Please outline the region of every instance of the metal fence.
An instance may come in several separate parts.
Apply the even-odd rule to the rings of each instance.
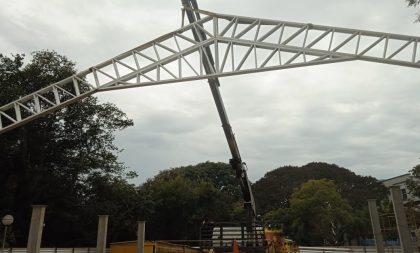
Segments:
[[[376,248],[373,246],[357,246],[335,247],[305,247],[301,246],[299,247],[300,253],[377,253]],[[397,246],[387,246],[389,247],[385,247],[385,253],[402,253],[401,247]],[[419,249],[417,246],[413,246],[413,252],[418,253],[420,253]]]

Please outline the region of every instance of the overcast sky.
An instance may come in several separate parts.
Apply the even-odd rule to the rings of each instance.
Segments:
[[[221,79],[221,92],[243,159],[247,163],[251,181],[257,180],[268,171],[284,165],[302,165],[314,161],[322,161],[339,165],[362,175],[369,175],[382,179],[403,174],[420,162],[420,70],[389,65],[363,62],[349,62],[231,77]],[[36,50],[49,49],[65,55],[77,63],[77,69],[82,70],[180,27],[181,23],[181,0],[71,0],[22,0],[18,1],[0,0],[0,53],[9,55],[13,53],[29,53]],[[109,101],[115,103],[134,120],[135,126],[118,133],[116,142],[123,151],[119,159],[140,175],[136,182],[142,182],[164,169],[207,161],[229,162],[230,154],[209,88],[206,81],[191,82],[101,93],[97,95],[102,102]],[[215,12],[361,29],[420,36],[420,23],[413,23],[417,9],[407,8],[404,0],[302,0],[298,1],[268,0],[198,0],[200,8]]]

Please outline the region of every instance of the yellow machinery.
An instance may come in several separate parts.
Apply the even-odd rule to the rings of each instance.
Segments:
[[[280,230],[266,229],[264,231],[266,242],[267,240],[267,248],[266,253],[297,253],[299,252],[299,248],[297,244],[292,240],[285,238],[282,234]]]

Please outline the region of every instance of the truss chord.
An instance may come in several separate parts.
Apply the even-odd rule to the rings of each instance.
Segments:
[[[279,65],[267,67],[260,69],[249,69],[241,70],[237,72],[229,72],[201,75],[197,77],[185,77],[181,79],[176,80],[172,79],[152,82],[136,83],[126,83],[126,85],[118,86],[114,86],[110,87],[110,86],[102,88],[97,91],[104,91],[120,89],[125,89],[129,88],[150,86],[163,84],[167,84],[180,82],[197,80],[206,79],[217,77],[223,77],[237,75],[254,73],[261,72],[286,69],[301,67],[306,66],[312,66],[316,65],[333,63],[349,61],[355,60],[355,58],[343,57],[336,57],[338,58],[333,58],[321,61],[317,61],[313,60],[305,63],[298,63],[286,65]]]

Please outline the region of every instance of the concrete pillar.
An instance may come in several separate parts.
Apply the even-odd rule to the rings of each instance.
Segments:
[[[44,223],[45,210],[47,206],[45,205],[33,205],[32,208],[32,213],[30,226],[28,239],[27,246],[27,253],[38,253],[40,252],[40,248]]]
[[[402,194],[399,186],[391,186],[390,188],[393,205],[399,236],[403,253],[413,253],[413,247],[411,237],[408,226],[406,215],[403,204]]]
[[[377,210],[376,199],[369,199],[368,202],[369,211],[370,215],[373,232],[374,237],[375,241],[376,249],[378,253],[384,253],[384,243],[383,238],[381,233],[380,222],[378,212]]]
[[[137,253],[144,253],[145,231],[145,221],[138,221],[137,239]]]
[[[107,237],[108,217],[108,215],[99,215],[98,227],[97,238],[96,253],[105,253],[106,249]]]

